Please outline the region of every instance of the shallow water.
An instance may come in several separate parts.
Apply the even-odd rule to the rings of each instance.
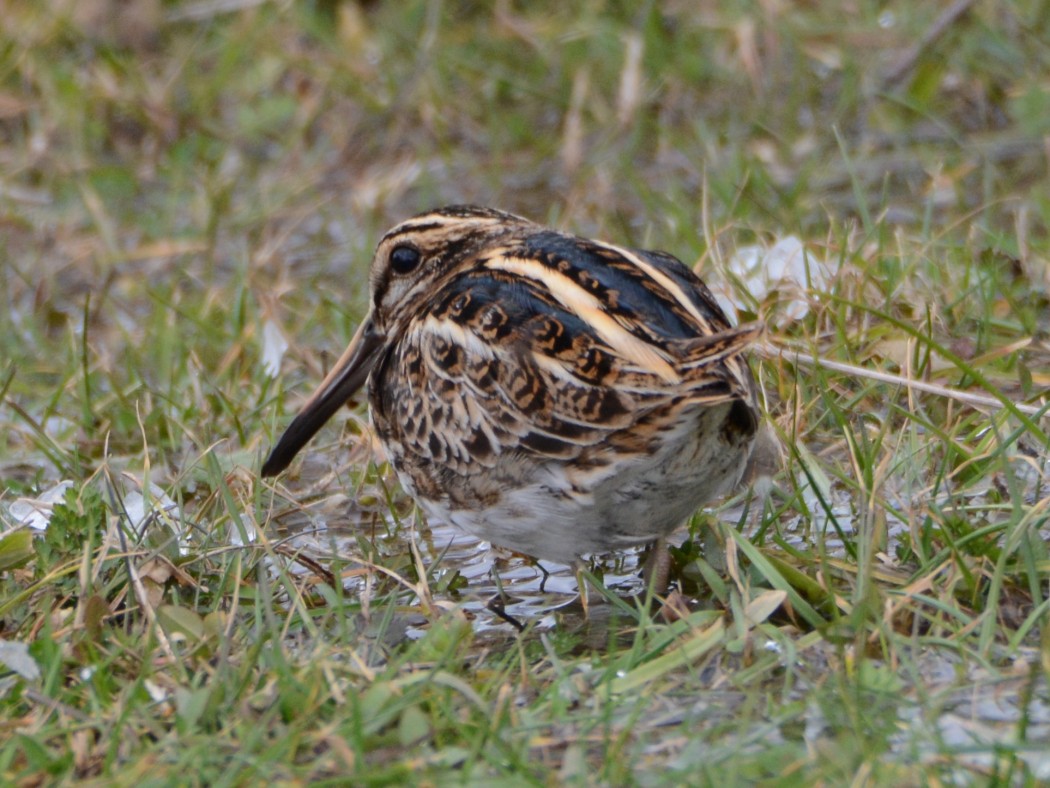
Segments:
[[[555,614],[575,624],[582,614],[575,566],[546,561],[539,563],[528,557],[500,549],[445,524],[430,525],[423,518],[410,513],[400,522],[391,522],[379,506],[367,511],[345,496],[333,496],[308,507],[277,516],[274,536],[286,546],[326,565],[333,560],[352,562],[364,559],[361,538],[379,544],[382,554],[410,556],[414,544],[428,572],[430,587],[441,587],[449,573],[458,573],[466,585],[455,591],[434,591],[452,598],[472,620],[476,633],[494,630],[513,632],[512,626],[487,608],[490,600],[502,597],[506,614],[540,632],[556,626]],[[583,567],[600,578],[608,591],[624,598],[643,593],[641,548],[591,558]],[[588,614],[601,620],[606,602],[599,594],[588,593]],[[365,581],[356,573],[345,580],[344,589],[352,593],[365,592]],[[689,535],[685,527],[671,539],[680,541]],[[305,565],[291,571],[310,572]],[[407,634],[410,638],[419,634],[410,628]]]

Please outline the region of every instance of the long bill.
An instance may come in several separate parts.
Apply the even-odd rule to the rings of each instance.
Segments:
[[[288,467],[294,457],[315,434],[366,381],[378,354],[383,345],[383,337],[376,329],[370,313],[356,331],[346,350],[279,439],[260,471],[266,477],[276,475]]]

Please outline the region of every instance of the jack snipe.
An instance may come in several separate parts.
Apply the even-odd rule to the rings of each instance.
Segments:
[[[758,323],[732,328],[707,287],[679,260],[663,252],[627,249],[550,230],[517,216],[486,208],[454,206],[417,216],[392,228],[379,242],[370,273],[371,309],[342,357],[288,428],[261,469],[266,477],[280,473],[315,432],[368,380],[371,413],[376,432],[403,485],[429,517],[452,523],[484,540],[536,557],[570,564],[580,554],[615,550],[665,537],[702,504],[737,485],[750,456],[759,420],[754,381],[742,353],[762,330]]]

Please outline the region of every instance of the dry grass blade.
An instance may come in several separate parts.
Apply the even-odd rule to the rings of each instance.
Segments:
[[[950,28],[964,17],[975,4],[977,0],[954,0],[954,2],[942,11],[914,46],[901,56],[896,65],[886,73],[883,79],[883,90],[890,89],[903,80],[912,72],[921,57],[942,37],[947,33]]]
[[[1045,3],[797,3],[558,3],[341,0],[71,0],[0,3],[0,488],[0,611],[4,639],[32,658],[40,673],[0,675],[0,784],[163,783],[544,784],[1042,784],[1050,773],[1050,641],[1047,387],[1050,383],[1050,209],[1045,180],[1050,121]],[[594,555],[582,575],[594,589],[584,620],[572,566],[535,565],[413,516],[413,503],[373,445],[362,399],[272,487],[257,477],[262,451],[370,307],[367,264],[383,231],[405,218],[450,202],[490,205],[584,237],[668,252],[704,270],[752,258],[756,265],[726,279],[751,295],[740,317],[774,326],[751,360],[785,453],[771,445],[763,494],[730,497],[668,540],[677,595],[662,615],[642,603],[641,554]],[[484,609],[500,587],[523,635]],[[19,503],[47,495],[49,505],[31,530]],[[282,356],[272,328],[297,338]]]
[[[1012,401],[1005,398],[963,391],[942,385],[820,357],[808,351],[788,346],[779,346],[771,344],[761,344],[754,347],[756,353],[763,358],[772,360],[781,359],[794,363],[829,370],[940,396],[978,408],[989,408],[996,410],[1011,408],[1029,416],[1042,417],[1047,415],[1050,404],[1038,406]]]

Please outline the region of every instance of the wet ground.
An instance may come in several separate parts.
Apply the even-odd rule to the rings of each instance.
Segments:
[[[543,570],[532,560],[492,547],[447,526],[431,527],[408,516],[400,525],[382,521],[346,496],[335,496],[279,518],[279,532],[287,546],[328,564],[333,558],[351,562],[362,557],[362,531],[392,555],[399,549],[409,556],[413,541],[425,566],[430,567],[432,592],[461,606],[484,642],[494,643],[517,636],[513,628],[487,609],[487,601],[502,592],[510,601],[505,611],[530,626],[530,637],[561,628],[580,633],[584,648],[607,648],[616,607],[594,592],[590,593],[586,617],[579,604],[575,567],[544,562]],[[1045,679],[1031,667],[1040,661],[1035,649],[1022,649],[1028,657],[1014,659],[1015,667],[983,668],[944,649],[916,648],[909,671],[873,661],[871,725],[882,726],[888,734],[893,758],[906,762],[934,761],[945,751],[969,753],[962,759],[976,772],[993,773],[1004,751],[1014,752],[1039,780],[1050,779],[1050,748],[1030,743],[1050,741],[1050,710]],[[795,654],[781,669],[793,673],[791,696],[806,708],[783,725],[763,723],[735,738],[734,748],[753,737],[756,748],[799,737],[819,750],[831,741],[844,713],[828,680],[843,657],[841,648],[821,639]],[[703,693],[671,694],[653,703],[644,724],[659,727],[683,724],[713,726],[724,723],[748,697],[747,691],[733,688],[732,666],[715,662],[705,669]],[[624,600],[645,593],[641,578],[642,550],[593,558],[586,567],[603,578],[606,588]],[[398,634],[410,638],[421,636],[427,619],[409,615]],[[719,758],[717,748],[682,752],[679,759],[710,763]],[[848,501],[839,501],[831,508],[840,528],[852,530]],[[344,585],[349,593],[367,593],[362,573],[350,573]],[[784,525],[788,539],[799,542],[806,538],[801,520],[792,520]],[[761,648],[787,659],[781,645],[771,640]],[[723,513],[728,522],[737,522],[741,508]],[[689,536],[684,527],[669,540],[673,544]],[[449,589],[447,580],[458,573],[462,580]],[[897,522],[891,530],[900,532],[906,525]],[[692,599],[691,606],[702,606],[704,601]],[[828,534],[830,547],[838,537]]]
[[[360,597],[373,592],[368,585],[379,575],[367,568],[370,560],[405,578],[413,578],[414,548],[428,574],[428,584],[437,605],[456,605],[472,620],[477,646],[497,648],[518,638],[516,630],[486,607],[501,592],[509,601],[505,611],[530,627],[526,637],[540,639],[558,630],[576,634],[581,649],[610,654],[610,638],[630,637],[630,620],[610,621],[620,609],[592,590],[586,616],[578,600],[576,567],[545,562],[542,569],[530,559],[488,546],[446,525],[431,526],[417,519],[411,504],[389,479],[371,479],[357,491],[313,473],[296,481],[277,500],[267,536],[286,559],[291,572],[307,577],[320,571],[340,571],[347,593]],[[876,658],[857,662],[872,675],[863,683],[870,691],[870,721],[890,743],[886,756],[905,763],[935,761],[948,751],[976,773],[994,774],[1006,752],[1024,761],[1037,780],[1050,780],[1050,698],[1044,673],[1037,667],[1046,661],[1045,644],[1033,642],[1008,651],[993,645],[990,663],[958,651],[947,640],[942,648],[918,642],[911,650],[899,643],[898,656],[908,651],[906,664],[890,664]],[[748,723],[721,753],[718,745],[678,754],[682,766],[694,758],[698,764],[734,757],[741,747],[768,747],[782,741],[802,740],[815,750],[834,746],[836,731],[857,722],[845,719],[834,678],[843,669],[844,649],[823,637],[814,639],[786,625],[767,641],[756,635],[755,648],[777,663],[757,681],[782,697],[782,707],[799,709],[783,717]],[[753,684],[741,685],[739,657],[728,652],[697,667],[703,692],[693,680],[652,700],[643,719],[632,718],[629,724],[659,730],[681,724],[705,727],[736,724],[734,714],[753,703]],[[829,554],[841,548],[840,533],[852,541],[857,523],[849,497],[830,491],[823,509],[810,497],[803,497],[814,516],[785,513],[777,523],[782,539],[801,548],[819,538]],[[592,558],[584,567],[602,580],[607,591],[628,602],[644,593],[641,549]],[[387,646],[423,635],[428,623],[406,590],[404,612],[382,639]],[[721,519],[750,533],[759,526],[740,503],[717,514]],[[890,545],[909,527],[902,521],[888,522]],[[684,600],[691,608],[713,605],[702,597]],[[684,527],[669,540],[674,545],[690,535]],[[345,466],[334,471],[345,483]],[[126,508],[135,491],[124,491]],[[8,517],[19,510],[11,504]]]
[[[489,609],[490,600],[503,599],[505,613],[536,631],[547,631],[558,625],[576,628],[584,618],[578,591],[577,566],[537,561],[484,543],[450,525],[431,525],[408,509],[400,522],[394,522],[378,507],[367,510],[346,496],[338,495],[278,516],[274,535],[285,546],[327,566],[331,561],[357,563],[372,549],[409,561],[414,546],[427,570],[432,593],[454,602],[472,619],[476,633],[514,632],[513,627]],[[644,556],[641,548],[603,556],[595,556],[578,567],[601,578],[606,590],[626,600],[645,593],[641,572]],[[588,618],[600,621],[608,614],[609,603],[592,590],[588,594]],[[353,593],[365,593],[365,580],[360,572],[350,572],[344,580],[344,590]],[[679,541],[689,536],[685,527],[672,538]],[[292,571],[312,572],[306,563]]]

